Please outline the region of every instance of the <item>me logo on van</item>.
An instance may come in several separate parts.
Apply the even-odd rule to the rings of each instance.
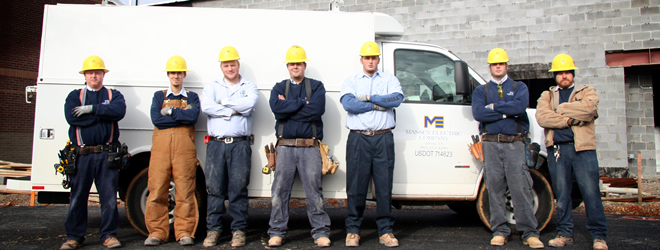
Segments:
[[[444,128],[444,116],[435,116],[431,118],[429,116],[425,116],[424,119],[424,128],[428,128],[429,125],[434,126],[436,127],[434,128]]]

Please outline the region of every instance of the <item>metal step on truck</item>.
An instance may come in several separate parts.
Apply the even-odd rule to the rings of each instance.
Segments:
[[[396,110],[397,127],[394,131],[396,154],[393,189],[393,202],[396,207],[407,205],[447,205],[456,212],[477,215],[489,226],[489,206],[487,192],[483,180],[483,164],[470,155],[467,145],[478,132],[478,124],[471,114],[471,94],[475,87],[486,82],[460,58],[440,46],[399,41],[405,30],[393,17],[378,13],[352,13],[340,12],[206,8],[82,5],[45,5],[40,60],[38,72],[31,184],[31,190],[39,192],[38,203],[68,203],[69,192],[61,186],[62,176],[54,173],[53,164],[58,162],[57,152],[68,140],[68,125],[63,114],[65,98],[70,91],[84,87],[84,79],[78,72],[82,61],[89,55],[99,55],[111,71],[105,77],[104,86],[119,90],[125,97],[127,108],[125,118],[119,122],[121,142],[126,143],[132,156],[129,168],[120,172],[119,196],[125,203],[126,212],[132,225],[143,234],[147,234],[144,220],[145,202],[148,194],[147,177],[154,126],[150,118],[150,106],[154,92],[168,88],[169,83],[163,69],[168,58],[174,54],[186,58],[190,71],[184,82],[186,89],[201,94],[204,85],[222,76],[217,58],[221,48],[230,44],[240,51],[241,75],[257,84],[259,97],[253,116],[254,141],[249,191],[249,197],[269,197],[273,176],[263,174],[261,169],[268,162],[260,148],[276,140],[274,126],[275,120],[267,102],[274,83],[290,77],[283,61],[287,48],[295,44],[304,47],[308,57],[307,76],[323,81],[327,91],[324,124],[324,141],[341,164],[336,174],[323,176],[324,198],[346,199],[345,167],[346,143],[349,131],[345,126],[346,113],[339,102],[339,92],[346,77],[361,72],[358,53],[364,41],[377,41],[382,53],[379,69],[398,76],[406,99]],[[549,223],[554,207],[552,190],[543,167],[540,171],[530,170],[534,181],[534,207],[540,230]],[[205,163],[206,147],[203,139],[206,134],[206,117],[200,113],[195,133],[197,152],[201,166],[197,168],[197,198],[201,215],[206,214],[206,191],[202,168]],[[543,145],[543,132],[534,119],[535,110],[528,108],[532,140]],[[292,194],[293,198],[304,198],[303,186],[297,180]],[[509,201],[508,207],[510,222],[515,224],[514,209]],[[201,216],[199,225],[205,225],[205,217]],[[170,198],[176,195],[172,187]]]

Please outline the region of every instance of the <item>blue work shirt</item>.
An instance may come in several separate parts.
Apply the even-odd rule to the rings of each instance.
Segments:
[[[322,82],[311,78],[305,78],[301,83],[290,82],[288,95],[285,95],[286,87],[286,80],[276,83],[271,92],[269,103],[276,120],[275,129],[276,135],[285,139],[304,138],[315,138],[321,140],[323,139],[323,122],[321,117],[325,112],[326,97],[325,97],[326,91]],[[311,97],[307,99],[305,83],[305,79],[309,79],[311,91]],[[280,124],[283,124],[283,128],[282,135],[277,134]],[[287,100],[280,100],[278,95],[287,96]],[[316,134],[313,133],[313,124],[316,124]]]
[[[179,109],[177,108],[173,109],[171,115],[163,116],[161,112],[164,99],[163,91],[156,91],[152,100],[152,105],[150,110],[152,122],[158,129],[165,129],[175,127],[182,125],[195,125],[199,116],[200,108],[200,103],[198,95],[192,91],[187,93],[183,86],[179,94],[174,94],[170,86],[165,94],[172,100],[180,100],[186,97],[189,109]]]
[[[529,121],[526,111],[529,101],[529,94],[527,86],[521,82],[517,83],[514,92],[513,87],[513,80],[509,77],[501,83],[503,97],[499,97],[498,88],[499,84],[491,80],[487,84],[478,86],[472,94],[472,112],[474,119],[480,122],[479,133],[494,134],[516,135],[529,131]],[[488,98],[485,98],[485,93],[484,88],[488,88]],[[493,109],[484,107],[493,102]],[[518,125],[520,125],[520,131],[518,131]],[[482,130],[485,125],[485,131]]]
[[[80,127],[81,144],[90,146],[101,145],[109,142],[112,134],[112,142],[117,142],[120,134],[118,123],[125,116],[126,106],[124,96],[117,90],[111,89],[112,97],[110,101],[107,88],[103,86],[100,90],[96,91],[86,86],[87,90],[84,104],[81,104],[80,97],[81,89],[77,89],[70,92],[65,101],[65,118],[70,126],[69,131],[69,137],[71,142],[75,145],[82,146],[77,143],[77,137],[76,128]],[[74,108],[83,105],[93,105],[92,112],[75,117],[72,113]]]
[[[207,131],[210,136],[219,138],[247,136],[251,134],[252,126],[252,113],[257,102],[258,96],[258,90],[255,84],[239,75],[240,79],[239,83],[234,86],[223,78],[215,80],[209,83],[204,87],[201,99],[202,112],[207,115]],[[239,112],[239,115],[232,115],[233,111]],[[218,100],[222,100],[222,104],[217,103]]]
[[[393,108],[398,106],[403,102],[404,97],[399,80],[393,75],[382,72],[376,72],[373,76],[369,76],[364,73],[357,74],[349,77],[345,80],[340,94],[340,100],[344,108],[347,112],[346,127],[351,130],[370,130],[374,131],[395,128],[395,116]],[[370,101],[364,102],[355,98],[360,95],[370,95]],[[375,110],[374,104],[388,109],[385,111]]]
[[[574,141],[574,133],[571,126],[561,129],[554,129],[554,134],[553,139],[555,144],[559,144],[563,143],[572,142]],[[566,103],[564,102],[569,102],[571,95],[574,89],[574,84],[565,89],[561,88],[562,87],[557,86],[554,91],[559,91],[559,104]]]

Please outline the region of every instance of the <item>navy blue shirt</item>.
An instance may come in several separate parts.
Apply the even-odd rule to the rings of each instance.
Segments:
[[[479,133],[495,134],[515,135],[529,131],[529,121],[526,111],[529,101],[529,95],[527,86],[521,82],[517,83],[515,90],[513,88],[513,81],[510,77],[502,83],[503,97],[499,97],[497,83],[490,81],[485,85],[481,85],[476,88],[472,96],[472,112],[475,120],[480,122]],[[486,101],[484,93],[484,87],[488,87],[488,97]],[[485,108],[485,106],[494,102],[494,109]],[[520,131],[518,131],[518,123],[520,126]],[[485,124],[485,132],[483,130]]]
[[[195,92],[187,91],[187,102],[190,109],[181,109],[177,108],[173,109],[171,115],[165,116],[161,115],[161,111],[164,99],[163,91],[156,91],[152,100],[152,105],[150,110],[152,123],[159,129],[165,129],[175,127],[182,125],[195,125],[197,121],[200,111],[200,103],[198,95]],[[171,94],[167,97],[171,100],[180,100],[184,97],[182,94],[178,95]]]
[[[304,80],[299,84],[290,83],[289,91],[287,100],[279,100],[278,95],[284,95],[286,80],[276,83],[271,92],[269,103],[276,120],[275,130],[278,131],[280,122],[284,124],[282,138],[286,139],[301,138],[314,138],[312,124],[316,124],[317,135],[315,135],[316,139],[323,140],[323,123],[321,117],[325,111],[325,96],[326,92],[323,83],[317,80],[309,78],[304,78],[310,80],[312,93],[311,98],[307,101],[306,89],[304,85]]]
[[[554,129],[554,137],[553,137],[555,144],[559,144],[569,142],[573,142],[574,140],[574,134],[571,126],[561,129]],[[572,87],[571,87],[567,89],[558,89],[560,98],[559,103],[559,104],[563,103],[568,102],[574,88]]]
[[[80,99],[80,95],[81,89],[77,89],[70,92],[65,102],[65,116],[67,121],[70,126],[69,131],[69,137],[71,142],[75,145],[82,146],[77,143],[76,128],[80,126],[80,134],[82,138],[82,144],[92,146],[104,144],[108,143],[112,133],[112,142],[118,142],[119,132],[118,121],[124,118],[126,110],[126,104],[123,96],[119,91],[112,89],[112,101],[109,100],[108,90],[103,86],[99,91],[92,91],[86,90],[85,105],[93,105],[92,112],[76,117],[72,114],[74,108],[82,105]]]

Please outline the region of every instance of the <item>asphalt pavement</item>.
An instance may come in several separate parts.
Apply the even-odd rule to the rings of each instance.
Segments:
[[[413,209],[393,210],[396,221],[394,233],[401,245],[399,249],[530,249],[522,245],[521,237],[513,237],[504,247],[494,247],[489,245],[491,234],[476,217],[466,217],[456,214],[445,206],[434,209]],[[57,249],[65,240],[64,222],[68,206],[42,206],[38,207],[0,207],[0,249]],[[660,217],[650,217],[619,215],[607,215],[609,232],[608,243],[610,249],[660,249]],[[316,248],[310,235],[310,228],[305,208],[292,208],[290,212],[289,231],[283,246],[275,249],[312,249]],[[142,245],[145,237],[132,228],[128,221],[123,207],[120,207],[120,228],[117,234],[125,249],[201,249],[203,239],[197,238],[194,246],[183,247],[172,241],[157,247],[146,247]],[[270,208],[250,208],[249,229],[246,246],[240,249],[267,249],[267,233]],[[375,209],[369,209],[365,212],[360,247],[351,249],[387,249],[379,244],[375,221]],[[344,223],[347,210],[339,208],[327,209],[332,221],[332,232],[330,238],[333,242],[330,248],[345,248],[344,243],[345,236]],[[98,231],[101,222],[100,207],[94,206],[89,209],[88,235],[82,249],[105,249],[100,242]],[[585,213],[576,213],[575,218],[575,245],[563,249],[591,249],[590,235],[584,226],[586,219]],[[230,249],[231,232],[223,230],[219,246],[204,249]],[[541,233],[541,240],[545,243],[556,235],[553,222]],[[232,219],[224,218],[224,228],[228,229]]]

